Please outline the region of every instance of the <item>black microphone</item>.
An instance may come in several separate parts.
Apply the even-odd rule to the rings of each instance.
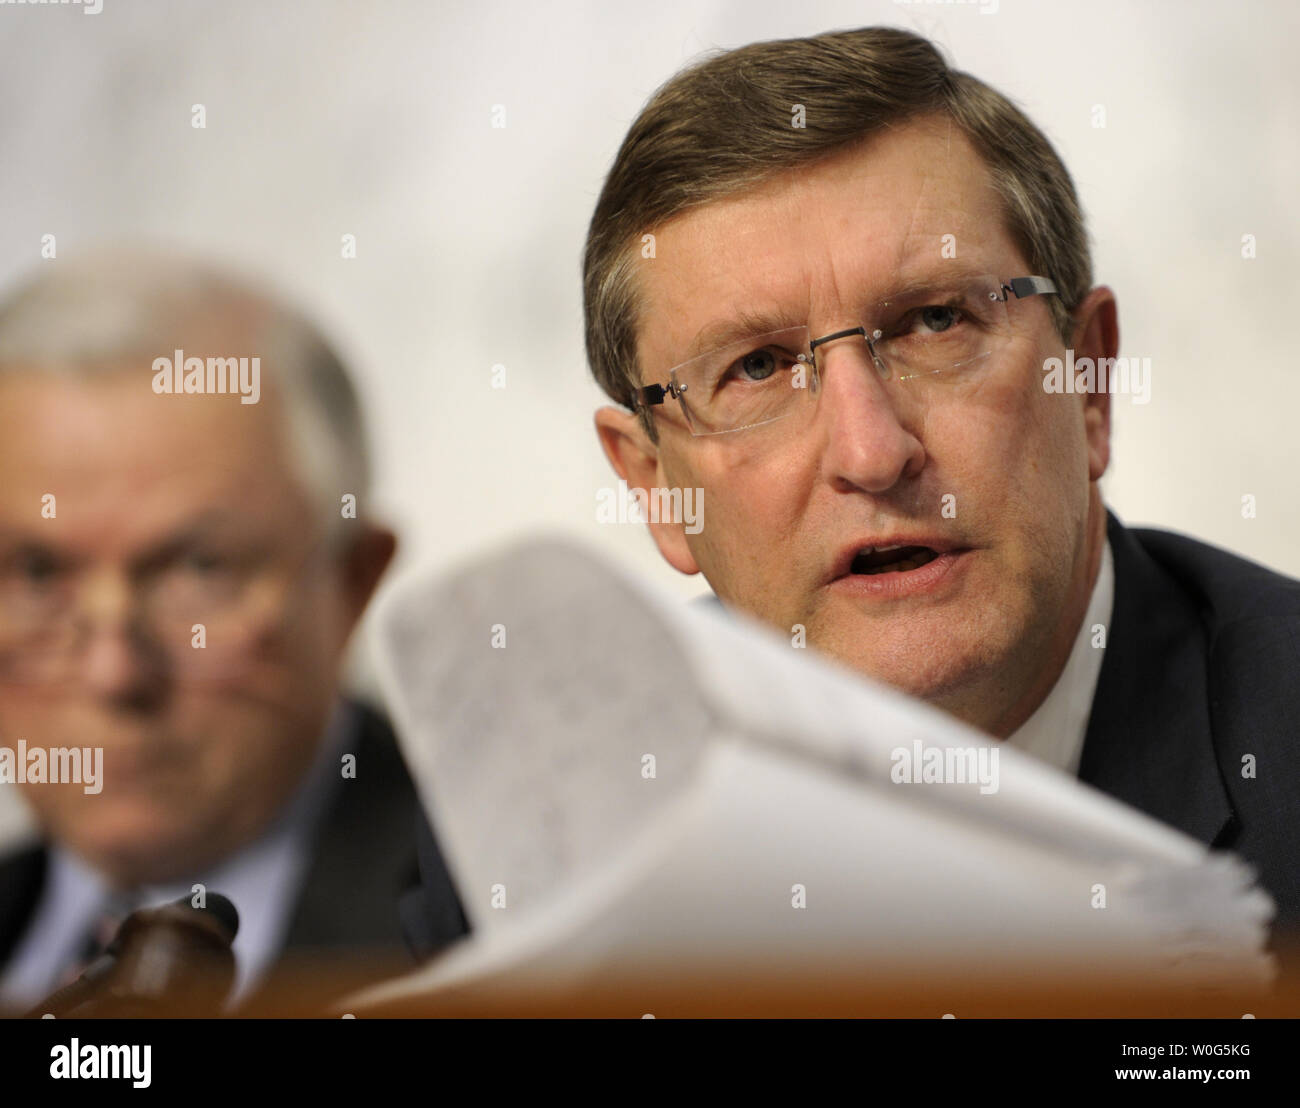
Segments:
[[[239,915],[232,901],[218,893],[207,893],[205,907],[194,908],[188,895],[159,907],[139,909],[127,916],[110,944],[73,983],[57,991],[26,1014],[30,1017],[105,1016],[218,1015],[235,978],[235,960],[231,945],[238,930]]]

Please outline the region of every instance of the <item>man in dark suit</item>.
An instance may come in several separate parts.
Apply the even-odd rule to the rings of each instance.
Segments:
[[[1110,513],[1107,532],[1115,560],[1115,605],[1084,744],[1078,777],[1213,847],[1233,850],[1252,863],[1277,904],[1276,930],[1294,934],[1300,927],[1300,689],[1292,678],[1300,669],[1300,582],[1193,539],[1164,531],[1126,528]]]
[[[588,230],[584,274],[587,348],[595,378],[615,403],[595,416],[600,441],[615,471],[649,506],[650,531],[663,557],[681,573],[703,573],[721,601],[862,672],[899,688],[1257,866],[1287,928],[1300,923],[1297,763],[1300,705],[1291,677],[1300,652],[1298,583],[1185,538],[1124,528],[1106,509],[1098,484],[1109,463],[1111,394],[1150,395],[1149,365],[1120,357],[1115,294],[1093,283],[1087,236],[1071,177],[1043,133],[1003,95],[949,66],[927,40],[899,29],[871,28],[743,47],[711,57],[671,78],[650,100],[627,134],[607,177]],[[690,502],[700,517],[687,527],[677,506]]]
[[[236,1002],[251,998],[275,971],[315,966],[350,989],[362,975],[407,968],[397,901],[417,876],[418,801],[386,722],[339,691],[346,645],[393,553],[395,537],[368,512],[368,465],[356,394],[339,360],[309,322],[259,289],[185,259],[130,250],[55,263],[0,304],[0,776],[15,783],[39,836],[0,858],[0,1003],[19,1008],[42,998],[90,960],[133,908],[215,891],[230,897],[238,911]],[[466,930],[449,878],[428,911],[437,945]]]

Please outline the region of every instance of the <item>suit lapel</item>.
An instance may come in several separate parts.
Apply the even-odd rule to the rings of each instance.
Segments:
[[[354,738],[345,751],[356,755],[356,778],[335,781],[333,798],[318,827],[311,860],[287,935],[286,950],[335,946],[392,947],[405,950],[398,905],[402,893],[418,880],[415,846],[418,801],[389,726],[380,716],[362,705],[353,705],[358,718]]]
[[[1250,860],[1278,904],[1278,922],[1292,929],[1300,922],[1300,871],[1294,860],[1300,857],[1300,791],[1297,786],[1294,744],[1300,712],[1300,691],[1294,683],[1279,683],[1278,674],[1297,653],[1297,636],[1294,626],[1286,619],[1269,616],[1236,621],[1220,629],[1212,649],[1213,665],[1209,699],[1220,763],[1238,820],[1237,832],[1227,845]]]
[[[1108,532],[1115,568],[1114,610],[1080,764],[1079,778],[1211,846],[1228,830],[1234,814],[1217,764],[1207,685],[1208,642],[1195,603],[1147,553],[1136,537],[1108,512]]]

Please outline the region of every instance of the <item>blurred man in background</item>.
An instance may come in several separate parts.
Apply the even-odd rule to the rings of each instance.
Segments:
[[[394,534],[369,519],[369,467],[355,391],[336,355],[306,319],[256,289],[187,260],[149,253],[120,252],[55,262],[0,304],[0,743],[35,770],[44,752],[75,748],[103,760],[99,782],[50,781],[58,755],[46,756],[47,770],[13,777],[41,837],[0,857],[0,1003],[13,1008],[33,1003],[76,974],[133,908],[191,895],[196,887],[230,896],[239,912],[237,997],[247,997],[275,966],[328,953],[332,972],[343,954],[389,968],[405,967],[397,900],[417,876],[414,837],[418,802],[385,720],[339,691],[346,645],[394,552]],[[424,897],[425,931],[446,941],[465,929],[458,902],[435,854],[437,898]]]

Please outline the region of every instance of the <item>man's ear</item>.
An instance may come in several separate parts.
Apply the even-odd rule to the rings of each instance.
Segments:
[[[369,603],[381,578],[391,562],[395,552],[397,543],[395,534],[386,527],[367,521],[359,521],[362,529],[360,534],[354,537],[341,555],[340,571],[349,633],[354,629]]]
[[[650,439],[636,414],[611,407],[603,407],[596,412],[595,425],[602,448],[612,467],[629,488],[643,490],[647,504],[652,502],[655,489],[665,487],[659,447]],[[652,537],[665,560],[682,574],[692,575],[700,571],[687,542],[684,521],[650,520],[649,527]]]
[[[1119,335],[1116,297],[1108,287],[1100,286],[1091,291],[1076,311],[1073,344],[1075,362],[1084,357],[1091,358],[1096,366],[1101,358],[1115,359],[1119,346]],[[1109,386],[1103,387],[1099,374],[1096,389],[1084,395],[1084,414],[1088,448],[1090,481],[1098,481],[1108,468],[1110,453],[1111,408]]]

